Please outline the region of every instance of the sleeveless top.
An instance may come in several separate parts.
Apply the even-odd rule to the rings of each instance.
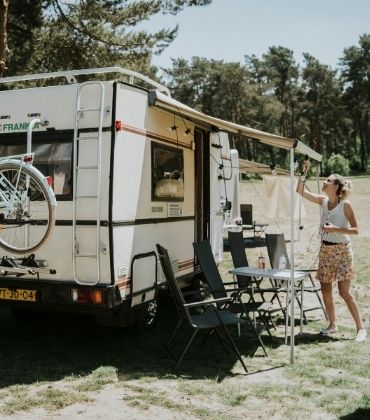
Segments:
[[[323,225],[328,222],[336,226],[344,228],[348,227],[348,221],[346,217],[344,212],[344,208],[345,200],[340,200],[336,207],[331,210],[328,209],[328,202],[329,200],[327,196],[323,201],[322,206],[321,224]],[[349,235],[341,233],[323,233],[323,240],[335,243],[350,243]]]

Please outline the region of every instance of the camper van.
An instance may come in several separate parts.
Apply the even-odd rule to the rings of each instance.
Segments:
[[[141,74],[115,67],[9,77],[0,80],[0,157],[33,152],[35,167],[51,182],[57,201],[55,226],[47,241],[32,254],[19,255],[0,249],[0,303],[11,307],[15,315],[30,311],[64,311],[94,315],[98,323],[105,325],[125,326],[135,323],[149,328],[155,319],[157,291],[165,284],[154,246],[159,243],[168,249],[173,269],[180,285],[189,285],[198,273],[192,243],[206,238],[210,240],[216,261],[222,261],[222,243],[225,229],[236,228],[240,222],[239,205],[239,161],[237,152],[229,147],[228,132],[287,149],[297,148],[303,153],[310,153],[300,142],[273,135],[206,115],[173,99],[167,88]],[[0,225],[0,236],[5,235],[12,225]],[[27,230],[28,241],[35,230]],[[24,244],[25,238],[20,235],[16,239]]]
[[[189,285],[197,271],[192,242],[206,238],[210,238],[217,261],[222,261],[222,238],[224,225],[237,219],[238,169],[238,152],[230,150],[227,135],[216,121],[172,99],[167,88],[139,74],[119,68],[105,68],[32,75],[0,79],[0,157],[34,152],[34,166],[51,180],[57,203],[55,226],[47,242],[31,255],[15,255],[1,249],[0,280],[0,303],[11,307],[15,314],[31,311],[66,311],[93,314],[100,324],[126,326],[136,321],[150,327],[156,314],[156,294],[165,282],[154,250],[158,242],[168,248],[173,268],[181,285]],[[4,235],[9,226],[3,226],[0,235]]]

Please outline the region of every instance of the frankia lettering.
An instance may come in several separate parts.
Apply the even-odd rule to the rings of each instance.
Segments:
[[[2,127],[0,124],[0,131],[16,131],[27,130],[29,125],[29,122],[19,122],[15,123],[7,123],[2,125]],[[35,124],[34,129],[38,129],[39,128],[39,124]]]

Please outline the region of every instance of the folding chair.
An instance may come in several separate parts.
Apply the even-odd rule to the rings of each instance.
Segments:
[[[278,293],[282,291],[282,288],[274,286],[268,287],[261,287],[262,279],[264,278],[240,276],[236,276],[237,282],[240,288],[246,287],[255,284],[253,290],[254,294],[259,294],[264,302],[266,301],[264,294],[268,292],[272,296],[269,301],[271,304],[276,299],[278,303],[278,308],[270,307],[268,310],[269,318],[274,328],[276,327],[272,321],[271,315],[273,312],[282,311],[285,315],[285,308],[282,304]],[[244,244],[243,235],[242,231],[235,232],[229,231],[228,235],[230,250],[233,262],[234,268],[245,267],[249,266]]]
[[[272,268],[279,268],[279,259],[281,255],[284,255],[286,259],[286,268],[290,269],[290,264],[289,257],[287,252],[284,234],[266,234],[266,242],[270,263]],[[310,281],[310,286],[303,286],[303,292],[315,293],[320,306],[315,306],[307,308],[302,310],[303,314],[304,320],[307,324],[307,319],[305,313],[311,311],[321,309],[328,320],[326,311],[319,293],[320,289],[315,284],[311,274],[314,270],[310,270],[298,268],[296,269],[299,271],[307,272],[307,276]],[[301,301],[297,295],[296,300],[301,308]]]
[[[251,287],[243,288],[239,288],[235,282],[226,283],[226,285],[232,285],[235,287],[226,289],[219,272],[214,258],[210,244],[208,240],[193,243],[194,249],[205,279],[209,287],[209,291],[214,299],[226,298],[230,292],[232,298],[231,302],[226,304],[228,309],[233,313],[237,314],[246,320],[252,331],[255,335],[261,346],[265,354],[267,354],[264,344],[262,341],[261,336],[263,329],[259,332],[256,326],[250,317],[248,313],[258,313],[261,320],[270,335],[268,320],[265,315],[271,304],[264,302],[243,302],[242,299],[243,294],[247,294],[250,298],[252,291]],[[219,308],[225,307],[225,304],[218,304]]]
[[[257,222],[253,220],[253,208],[252,204],[241,204],[240,207],[240,214],[242,221],[242,229],[245,230],[253,230],[253,237],[254,241],[262,236],[262,235],[265,231],[265,230],[268,226],[268,224],[261,223],[257,223]]]
[[[166,349],[176,362],[174,370],[176,370],[190,347],[198,331],[203,330],[208,330],[210,334],[214,331],[226,350],[227,346],[233,350],[244,368],[245,372],[248,372],[245,364],[238,349],[227,328],[230,325],[239,325],[245,321],[241,319],[227,309],[220,309],[216,306],[230,302],[230,298],[226,297],[218,299],[188,303],[186,303],[183,295],[174,275],[169,257],[168,252],[165,248],[158,244],[156,244],[157,249],[162,269],[170,289],[172,293],[179,318],[177,325],[171,334],[166,344]],[[177,332],[183,323],[187,324],[193,331],[191,336],[179,357],[176,358],[169,347]],[[193,309],[199,310],[195,315],[189,311]]]

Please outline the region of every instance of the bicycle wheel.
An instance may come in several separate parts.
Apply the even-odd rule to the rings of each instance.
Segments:
[[[47,240],[52,232],[53,227],[55,223],[55,215],[56,203],[54,194],[49,186],[45,182],[45,177],[35,168],[17,161],[7,160],[0,163],[0,247],[14,254],[24,254],[33,252],[42,246]]]

